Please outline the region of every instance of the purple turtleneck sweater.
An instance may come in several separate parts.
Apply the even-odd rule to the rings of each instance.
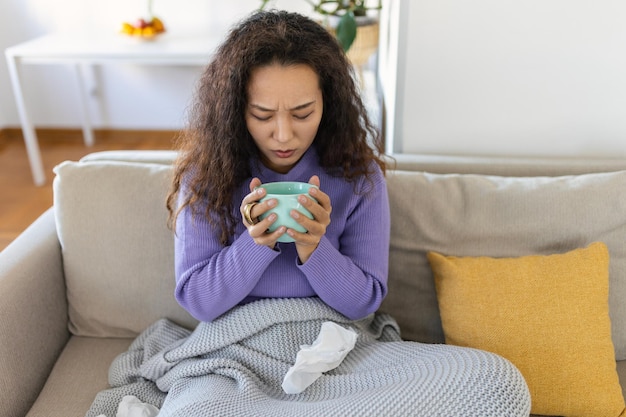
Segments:
[[[233,205],[236,218],[241,219],[239,207],[244,196],[248,194],[251,177],[258,177],[262,183],[281,181],[295,181],[308,182],[312,174],[320,177],[320,189],[329,195],[332,205],[331,222],[315,251],[303,265],[299,262],[294,243],[278,243],[274,249],[256,244],[240,221],[237,225],[234,235],[227,245],[220,244],[220,231],[213,228],[203,216],[192,217],[190,208],[184,208],[177,221],[175,247],[176,298],[180,304],[200,321],[212,321],[236,305],[262,298],[318,297],[337,311],[352,319],[362,318],[378,309],[387,291],[388,256],[390,227],[388,196],[384,176],[378,167],[370,182],[365,177],[357,179],[355,192],[354,183],[349,183],[344,179],[328,175],[319,165],[317,154],[312,146],[297,164],[286,174],[277,173],[255,162],[251,165],[252,175],[233,195]]]

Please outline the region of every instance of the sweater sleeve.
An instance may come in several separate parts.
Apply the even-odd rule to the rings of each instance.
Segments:
[[[242,233],[229,245],[220,244],[219,231],[214,229],[203,215],[192,216],[190,207],[185,207],[179,214],[176,226],[175,248],[176,300],[195,318],[202,321],[212,321],[242,301],[252,290],[267,267],[281,252],[257,245],[247,232]]]
[[[337,311],[352,319],[362,318],[378,309],[387,292],[388,258],[390,235],[390,220],[388,196],[384,178],[381,172],[379,177],[375,179],[372,190],[359,196],[358,202],[347,218],[345,228],[340,238],[339,248],[334,247],[325,236],[310,258],[301,267],[318,296]]]

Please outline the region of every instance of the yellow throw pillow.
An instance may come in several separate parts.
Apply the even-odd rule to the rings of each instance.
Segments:
[[[525,378],[530,389],[533,414],[569,416],[604,417],[618,416],[624,412],[625,404],[617,373],[608,306],[608,277],[609,253],[605,243],[597,242],[586,247],[566,253],[545,256],[537,255],[514,258],[462,257],[446,256],[433,252],[428,253],[428,259],[432,267],[446,343],[454,345],[477,348],[499,354],[516,365]]]

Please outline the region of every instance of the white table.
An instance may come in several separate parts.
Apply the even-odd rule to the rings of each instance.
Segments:
[[[90,147],[94,141],[88,109],[88,94],[84,77],[85,67],[107,63],[128,63],[144,65],[179,66],[205,66],[220,40],[219,36],[204,35],[200,36],[177,36],[167,33],[153,41],[141,41],[113,33],[99,36],[87,35],[51,34],[7,48],[5,52],[30,165],[35,185],[43,185],[46,181],[37,136],[28,112],[27,104],[23,92],[21,66],[27,64],[49,64],[60,63],[74,66],[80,94],[82,115],[82,127],[85,144]]]

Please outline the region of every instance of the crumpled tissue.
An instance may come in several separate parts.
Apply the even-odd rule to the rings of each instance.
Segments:
[[[284,378],[282,385],[283,390],[288,394],[297,394],[302,392],[325,372],[333,369],[340,365],[349,352],[354,348],[358,335],[354,330],[345,328],[333,322],[324,322],[321,327],[320,333],[314,342],[310,345],[301,345],[300,350],[297,354],[295,363],[288,371]]]
[[[155,417],[159,414],[159,409],[154,406],[150,404],[141,402],[138,398],[132,395],[128,395],[123,397],[122,401],[119,403],[117,412],[115,417]],[[101,415],[97,417],[105,417],[107,416]]]

